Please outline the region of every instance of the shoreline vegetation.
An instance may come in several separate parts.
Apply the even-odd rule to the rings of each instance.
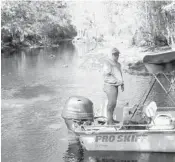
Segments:
[[[75,1],[68,2],[64,1],[51,1],[53,2],[45,1],[44,2],[38,1],[2,1],[1,43],[1,50],[2,54],[10,54],[19,49],[24,48],[34,48],[55,47],[59,47],[60,43],[66,41],[72,41],[75,46],[88,43],[94,43],[94,47],[87,53],[82,56],[82,62],[80,66],[82,68],[94,69],[102,65],[103,59],[109,51],[110,46],[116,46],[121,52],[121,62],[123,65],[123,69],[128,72],[130,71],[134,72],[135,71],[146,74],[142,61],[143,57],[147,54],[168,51],[175,49],[175,3],[172,1],[148,1],[133,2],[130,1],[126,2],[119,2],[115,1],[107,2],[88,2],[78,3]],[[98,5],[102,9],[97,10],[93,7]]]
[[[71,22],[71,17],[67,9],[67,3],[60,1],[55,1],[51,2],[47,1],[42,2],[40,1],[2,1],[1,21],[1,52],[3,53],[7,52],[11,53],[17,49],[28,47],[31,48],[55,46],[59,46],[60,42],[67,40],[73,39],[77,34],[75,28]]]

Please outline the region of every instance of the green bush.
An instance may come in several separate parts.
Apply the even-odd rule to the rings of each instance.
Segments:
[[[76,32],[74,28],[71,24],[70,16],[66,9],[66,5],[64,2],[56,1],[51,2],[47,1],[41,2],[43,1],[3,1],[2,4],[2,25],[1,29],[2,37],[2,48],[9,45],[17,47],[20,46],[24,46],[52,44],[58,44],[60,40],[69,38],[73,38],[76,34]]]

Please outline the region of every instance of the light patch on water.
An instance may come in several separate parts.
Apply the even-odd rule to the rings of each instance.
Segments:
[[[69,139],[65,138],[62,138],[58,140],[62,141],[67,141]]]
[[[49,127],[50,129],[59,130],[64,127],[63,126],[62,124],[51,124],[53,125],[49,125]]]
[[[1,106],[4,108],[6,107],[13,108],[23,108],[24,106],[24,104],[14,103],[2,102]]]

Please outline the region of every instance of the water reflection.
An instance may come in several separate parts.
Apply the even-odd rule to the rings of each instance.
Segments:
[[[69,145],[67,150],[64,156],[64,158],[65,162],[84,162],[84,151],[81,146],[79,142],[78,143],[78,139],[77,141],[69,141]]]
[[[83,43],[79,44],[75,44],[75,46],[76,52],[79,57],[83,56],[87,53],[93,50],[96,46],[97,45],[92,43],[88,43],[84,44],[86,43]]]
[[[76,143],[69,143],[69,146],[67,151],[66,151],[64,159],[65,159],[65,162],[106,162],[157,162],[155,161],[162,162],[171,162],[175,160],[175,155],[172,153],[166,154],[168,153],[146,153],[128,152],[117,152],[109,151],[111,152],[105,151],[99,151],[101,152],[93,151],[89,151],[83,150],[79,143],[78,142]]]
[[[44,66],[43,65],[48,67],[53,65],[54,63],[69,64],[76,60],[75,57],[76,53],[75,48],[71,43],[63,43],[65,44],[61,44],[59,48],[55,48],[35,49],[25,49],[21,51],[19,51],[15,53],[11,56],[6,56],[2,57],[1,61],[2,65],[2,74],[6,74],[10,72],[17,73],[21,74],[21,71],[26,72],[25,70],[32,69],[32,70],[41,68]]]

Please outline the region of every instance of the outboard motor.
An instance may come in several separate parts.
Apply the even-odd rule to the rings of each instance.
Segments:
[[[93,109],[93,102],[88,99],[84,97],[80,96],[72,96],[74,97],[70,97],[66,102],[65,107],[64,107],[62,112],[62,116],[64,119],[68,129],[69,130],[74,132],[75,128],[82,125],[89,125],[93,122],[94,118]]]

